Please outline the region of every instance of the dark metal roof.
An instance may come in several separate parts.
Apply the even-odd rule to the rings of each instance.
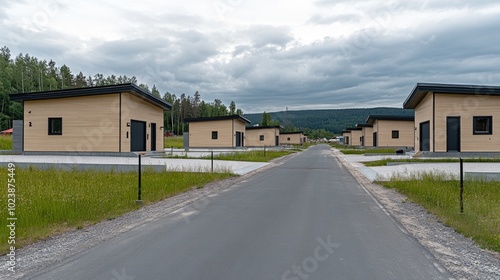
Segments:
[[[238,119],[243,122],[248,124],[252,122],[251,121],[245,118],[240,115],[229,115],[227,116],[210,117],[196,118],[187,118],[183,120],[186,122],[199,122],[210,121],[225,120],[229,120]]]
[[[284,128],[280,125],[276,125],[272,126],[254,126],[246,127],[246,130],[250,130],[265,129],[275,128],[279,129]]]
[[[9,96],[12,101],[27,101],[32,100],[53,99],[71,97],[89,96],[94,95],[110,94],[124,92],[130,93],[142,99],[160,107],[165,110],[171,110],[172,106],[171,104],[151,94],[137,85],[130,83],[124,84],[92,87],[67,89],[50,91],[10,94]]]
[[[401,121],[414,121],[414,116],[410,116],[392,115],[369,115],[366,121],[367,125],[368,124],[374,125],[372,124],[376,121],[374,120],[382,120]]]
[[[297,131],[295,132],[280,132],[280,134],[304,134],[303,131]]]
[[[365,123],[363,124],[356,124],[356,128],[370,127],[374,127],[372,126],[374,125]]]
[[[355,130],[354,131],[362,130],[362,128],[360,127],[346,127],[345,130],[351,131]]]
[[[348,130],[342,130],[342,133],[349,133],[352,131]]]
[[[414,109],[421,101],[425,97],[428,92],[454,94],[482,95],[500,95],[500,86],[473,85],[457,84],[450,84],[428,83],[417,83],[410,94],[404,102],[403,104],[403,108],[408,109]]]

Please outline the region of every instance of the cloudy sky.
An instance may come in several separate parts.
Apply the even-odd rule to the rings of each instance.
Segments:
[[[204,0],[161,1],[145,0],[94,0],[80,1],[58,0],[17,0],[2,4],[0,8],[0,45],[9,47],[12,54],[27,53],[40,59],[55,60],[60,67],[64,62],[75,74],[81,71],[87,75],[97,73],[136,76],[140,83],[155,84],[162,94],[167,91],[175,94],[200,92],[203,100],[212,101],[217,98],[228,104],[232,100],[247,113],[288,110],[391,106],[399,108],[417,82],[459,83],[500,85],[500,2],[484,0],[470,1],[461,0],[405,1],[369,0],[364,1],[346,0],[287,1],[283,0]]]

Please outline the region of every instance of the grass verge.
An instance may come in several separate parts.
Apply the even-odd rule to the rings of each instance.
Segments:
[[[183,136],[172,136],[170,137],[164,137],[164,147],[168,149],[169,148],[173,147],[174,148],[183,148]]]
[[[23,169],[17,168],[15,172],[16,200],[16,249],[52,235],[76,228],[79,229],[106,219],[112,219],[127,212],[138,209],[135,202],[137,198],[137,174],[133,172],[67,171],[53,170]],[[212,181],[227,178],[234,175],[227,173],[196,173],[176,172],[160,173],[152,172],[145,170],[142,175],[142,197],[144,204],[152,203],[175,195],[195,187],[199,188]],[[7,187],[0,193],[0,218],[3,224],[0,228],[0,254],[7,254],[9,230],[5,225],[7,218]],[[8,174],[7,166],[0,170],[1,177],[7,182]]]
[[[390,159],[385,159],[377,160],[375,161],[363,162],[364,165],[369,167],[382,166],[386,166],[390,162],[396,162],[419,163],[448,163],[459,162],[459,159],[455,158],[439,159]],[[500,162],[500,158],[468,158],[463,160],[464,162],[487,163],[496,163]]]
[[[464,213],[460,214],[459,197],[459,182],[455,180],[449,180],[445,174],[427,173],[406,181],[395,179],[389,182],[382,182],[384,187],[395,189],[408,197],[408,199],[424,207],[431,213],[437,216],[440,221],[466,236],[472,238],[477,244],[483,248],[500,252],[500,184],[497,182],[488,182],[476,180],[469,180],[464,183]]]
[[[12,150],[12,136],[10,135],[1,135],[0,138],[0,150]]]
[[[227,153],[216,155],[214,155],[214,159],[219,160],[245,161],[256,162],[267,162],[273,159],[288,155],[296,151],[285,150],[279,151],[271,151],[255,150],[253,151],[249,151],[237,152]],[[202,158],[210,159],[210,156]]]

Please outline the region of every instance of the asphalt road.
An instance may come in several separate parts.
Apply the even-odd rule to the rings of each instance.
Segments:
[[[281,165],[255,175],[230,190],[202,200],[175,213],[167,214],[163,217],[122,234],[78,255],[47,268],[32,279],[104,279],[108,280],[171,279],[290,279],[448,279],[452,277],[448,272],[438,268],[436,260],[417,242],[402,231],[400,226],[388,215],[340,164],[327,145],[313,147]]]

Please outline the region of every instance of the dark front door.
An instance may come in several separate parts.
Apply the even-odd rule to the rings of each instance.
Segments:
[[[377,132],[374,132],[373,135],[373,147],[377,147]]]
[[[426,122],[420,123],[420,151],[430,151],[430,122],[428,121]]]
[[[279,136],[275,136],[275,145],[278,146],[279,146]]]
[[[447,117],[447,151],[453,151],[460,152],[460,117]]]
[[[365,146],[364,141],[364,136],[361,136],[360,139],[361,146]]]
[[[151,151],[156,151],[156,123],[151,123],[150,131],[151,139]]]
[[[236,139],[235,139],[236,141],[236,147],[238,147],[242,146],[241,139],[241,132],[236,132],[236,137],[235,135]]]
[[[131,120],[131,128],[130,126],[131,132],[131,150],[132,152],[139,151],[146,151],[146,122],[140,121]]]

